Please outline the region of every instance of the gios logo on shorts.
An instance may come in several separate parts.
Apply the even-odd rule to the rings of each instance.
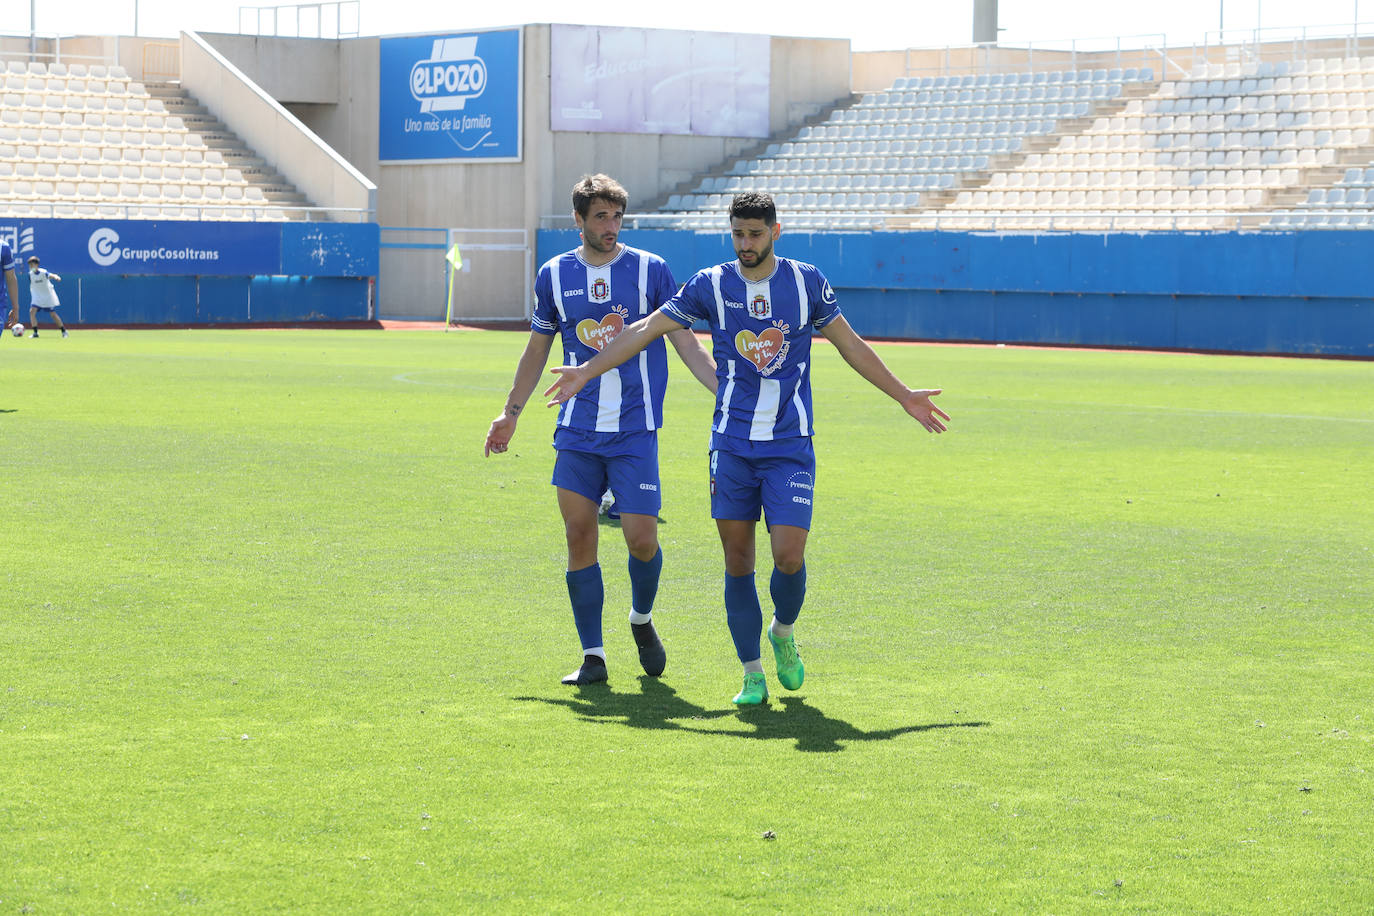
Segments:
[[[814,481],[812,475],[808,472],[803,471],[794,473],[787,481],[786,485],[791,495],[792,502],[808,506],[812,505],[812,497],[814,489]]]

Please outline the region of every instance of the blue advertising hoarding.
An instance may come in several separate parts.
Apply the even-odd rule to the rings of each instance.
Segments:
[[[333,276],[366,277],[378,274],[380,228],[374,223],[273,222],[269,223],[124,220],[31,219],[0,219],[0,233],[21,260],[36,253],[45,265],[60,273],[131,276]]]
[[[379,77],[379,161],[405,162],[466,160],[489,161],[517,161],[521,158],[522,34],[520,29],[380,39]]]

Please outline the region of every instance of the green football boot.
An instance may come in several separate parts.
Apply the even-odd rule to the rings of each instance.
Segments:
[[[796,690],[801,687],[804,679],[804,667],[797,650],[794,637],[790,636],[780,639],[774,637],[770,630],[768,637],[773,649],[776,665],[776,675],[782,686],[789,690]]]
[[[761,705],[767,701],[768,691],[764,673],[752,672],[744,675],[743,687],[739,694],[734,697],[733,701],[736,705],[743,706]]]

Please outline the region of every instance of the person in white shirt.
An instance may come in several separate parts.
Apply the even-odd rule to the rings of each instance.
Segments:
[[[30,290],[31,294],[30,323],[33,338],[39,337],[38,322],[38,313],[42,311],[47,313],[55,323],[64,338],[70,336],[57,310],[60,303],[53,284],[61,280],[60,276],[40,267],[40,258],[36,255],[31,255],[28,259]]]

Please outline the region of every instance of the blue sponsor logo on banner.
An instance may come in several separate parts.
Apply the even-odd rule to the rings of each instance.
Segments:
[[[383,161],[465,159],[517,159],[521,156],[520,33],[519,29],[456,35],[380,39],[379,159]]]

